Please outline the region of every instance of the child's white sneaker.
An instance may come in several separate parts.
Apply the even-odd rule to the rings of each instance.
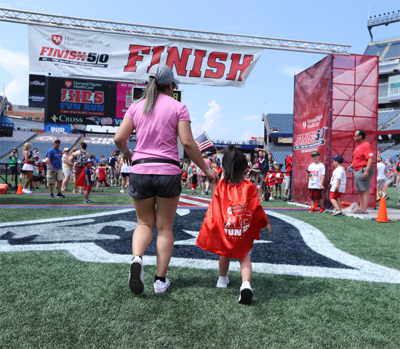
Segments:
[[[240,294],[239,298],[238,303],[243,304],[251,304],[252,302],[253,291],[252,291],[251,287],[250,282],[246,281],[244,282],[243,282],[241,287],[240,290]]]
[[[129,280],[129,287],[131,291],[135,294],[140,294],[144,292],[143,266],[143,262],[141,257],[139,256],[135,256],[132,261],[130,265]]]
[[[163,282],[160,280],[156,280],[154,283],[154,287],[155,293],[162,293],[166,292],[166,291],[170,285],[170,280],[169,282],[168,278],[165,278],[165,282]]]
[[[227,288],[227,286],[229,283],[229,277],[227,276],[225,277],[219,276],[216,286],[218,288]]]

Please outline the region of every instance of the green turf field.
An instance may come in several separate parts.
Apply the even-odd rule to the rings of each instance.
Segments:
[[[253,306],[237,305],[240,283],[240,272],[229,272],[231,282],[226,290],[215,288],[218,271],[189,268],[170,267],[168,274],[171,285],[166,294],[155,294],[152,287],[155,266],[145,265],[146,292],[140,296],[133,295],[127,286],[129,268],[127,264],[82,262],[65,251],[43,251],[39,252],[14,252],[0,253],[0,348],[400,348],[400,306],[400,284],[274,274],[254,273],[252,283],[254,293]],[[319,229],[335,247],[352,255],[380,265],[399,270],[400,222],[384,224],[345,217],[333,217],[329,214],[281,211],[280,213],[304,221]],[[54,209],[2,209],[0,222],[19,221],[91,214],[105,210]],[[48,196],[0,195],[0,204],[46,204],[83,205],[83,196],[74,195],[52,200]],[[131,199],[127,194],[115,196],[91,195],[95,204],[131,205]],[[399,209],[395,190],[389,188],[390,199],[387,204]],[[278,199],[263,205],[270,207],[284,207],[288,205]],[[117,193],[121,188],[111,188],[106,191]],[[274,231],[273,234],[285,234],[285,231]]]

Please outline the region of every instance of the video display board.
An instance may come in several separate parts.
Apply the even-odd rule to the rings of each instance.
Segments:
[[[64,78],[45,76],[45,123],[66,124],[79,124],[105,126],[119,126],[126,112],[129,108],[131,104],[141,97],[147,86],[146,84],[125,83],[112,81],[86,79]],[[173,96],[176,100],[181,101],[181,91],[174,91]]]
[[[45,106],[45,78],[47,78],[43,75],[39,75],[31,74],[29,76],[29,107],[40,108],[44,108]]]

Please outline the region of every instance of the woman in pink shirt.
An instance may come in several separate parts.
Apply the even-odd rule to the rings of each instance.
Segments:
[[[166,291],[170,284],[166,277],[166,273],[173,250],[174,243],[173,234],[173,222],[178,204],[181,187],[181,173],[179,163],[177,140],[178,135],[187,154],[208,177],[218,181],[218,175],[206,165],[193,138],[190,123],[190,117],[186,106],[171,97],[178,82],[174,77],[172,70],[167,66],[160,63],[151,67],[149,74],[149,83],[143,97],[132,105],[128,110],[114,138],[114,142],[123,155],[123,161],[132,162],[129,184],[129,193],[133,200],[137,216],[138,225],[134,232],[132,239],[132,247],[133,259],[130,266],[129,281],[129,287],[134,294],[140,294],[144,292],[143,263],[142,258],[146,249],[152,240],[154,227],[157,225],[158,236],[157,241],[157,270],[154,282],[154,289],[156,293],[161,293]],[[127,140],[134,130],[136,130],[137,140],[136,146],[133,156],[127,145]]]

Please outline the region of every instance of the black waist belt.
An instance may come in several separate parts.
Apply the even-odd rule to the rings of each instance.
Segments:
[[[140,159],[142,160],[137,160],[132,163],[132,166],[139,164],[150,163],[166,163],[175,165],[179,167],[180,167],[180,163],[177,161],[172,160],[168,159]]]

